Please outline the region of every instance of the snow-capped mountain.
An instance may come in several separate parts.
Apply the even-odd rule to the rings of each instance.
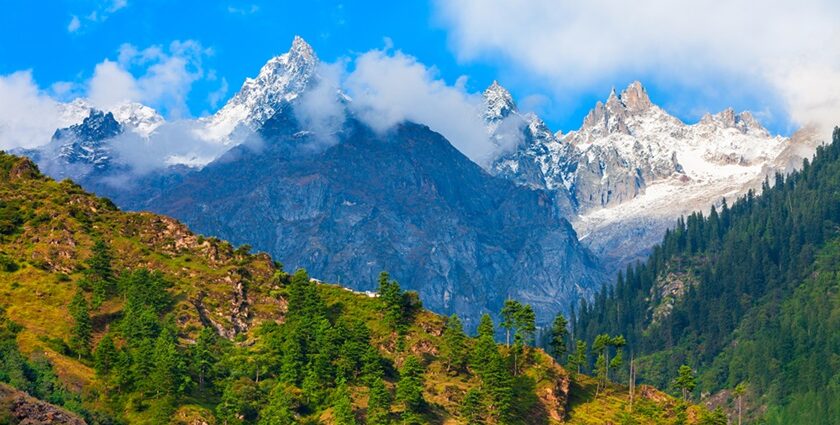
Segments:
[[[518,184],[536,189],[548,189],[553,195],[556,204],[568,217],[574,213],[573,203],[569,191],[572,186],[572,181],[568,179],[574,176],[577,154],[569,144],[561,143],[540,118],[533,113],[521,114],[510,93],[495,80],[483,93],[485,108],[483,116],[491,139],[500,154],[490,167],[492,173],[514,181]]]
[[[161,125],[165,122],[164,118],[154,109],[145,105],[134,102],[125,102],[103,111],[112,113],[115,119],[128,130],[145,138],[147,138]],[[78,98],[70,102],[58,104],[62,128],[69,127],[73,125],[82,123],[84,119],[90,116],[92,111],[98,110],[87,100],[82,98]]]
[[[57,157],[69,163],[86,163],[98,168],[106,167],[111,158],[108,147],[103,144],[104,140],[117,136],[123,132],[123,128],[111,112],[106,113],[92,109],[89,115],[82,123],[73,125],[67,128],[56,130],[50,143],[56,145]]]
[[[789,138],[771,135],[749,112],[737,113],[731,109],[704,116],[697,124],[686,124],[651,102],[643,86],[635,81],[620,94],[613,90],[605,102],[598,102],[585,118],[581,128],[564,135],[542,131],[543,137],[530,137],[516,151],[498,158],[491,169],[494,173],[522,184],[554,191],[567,189],[575,210],[570,218],[580,237],[597,254],[617,268],[643,255],[678,217],[697,210],[705,210],[725,197],[734,197],[760,185],[766,175],[779,171],[786,172],[814,153],[815,142],[808,137]],[[500,128],[487,125],[490,132],[498,132]],[[538,118],[530,118],[529,124],[541,123]],[[530,125],[525,135],[533,131]]]
[[[216,140],[228,144],[232,143],[237,139],[231,137],[238,131],[251,132],[256,130],[276,113],[282,102],[291,102],[303,93],[317,77],[316,72],[319,61],[312,47],[300,37],[296,36],[289,51],[268,61],[261,69],[256,78],[248,78],[238,93],[225,104],[217,113],[201,120],[204,124],[200,132],[202,137],[209,140]]]

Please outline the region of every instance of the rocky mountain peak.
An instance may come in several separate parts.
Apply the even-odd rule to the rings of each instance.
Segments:
[[[485,113],[485,120],[490,121],[494,121],[503,119],[512,113],[517,111],[517,107],[509,91],[502,86],[495,80],[483,93],[483,96],[486,108]]]
[[[629,112],[633,113],[645,111],[651,107],[652,103],[643,85],[638,81],[633,81],[621,94],[620,99]]]
[[[293,41],[290,50],[269,60],[261,69],[256,78],[247,78],[239,92],[231,99],[214,115],[206,119],[206,127],[202,134],[205,138],[225,141],[229,141],[233,132],[241,126],[254,131],[267,121],[284,103],[292,101],[302,94],[317,78],[317,70],[319,60],[313,49],[303,38],[296,36]]]
[[[317,61],[318,60],[313,48],[302,37],[295,35],[289,52],[290,58],[294,61]]]
[[[731,128],[737,130],[743,134],[753,134],[766,137],[770,136],[768,131],[761,125],[751,112],[745,111],[738,113],[730,107],[718,113],[714,114],[705,114],[700,121],[701,125],[717,127],[723,129],[727,129]]]
[[[87,118],[80,123],[66,128],[56,130],[52,138],[52,144],[58,145],[58,156],[69,163],[87,163],[99,167],[104,167],[110,158],[107,148],[103,146],[103,141],[123,133],[123,127],[114,117],[112,112],[103,112],[92,108]]]

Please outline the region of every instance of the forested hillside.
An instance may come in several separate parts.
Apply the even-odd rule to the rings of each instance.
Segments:
[[[247,245],[236,248],[221,240],[196,235],[174,220],[152,214],[120,212],[110,201],[87,194],[70,181],[55,182],[43,176],[29,160],[0,153],[0,381],[80,415],[90,424],[265,424],[320,423],[330,424],[447,423],[547,424],[564,422],[590,424],[618,421],[633,423],[720,423],[719,417],[648,387],[639,388],[637,397],[629,404],[627,389],[566,371],[543,351],[532,347],[536,331],[533,308],[516,303],[508,311],[505,329],[511,332],[510,344],[497,345],[493,321],[485,314],[475,338],[465,335],[457,315],[447,318],[425,311],[415,293],[403,291],[386,273],[380,276],[378,296],[357,293],[311,279],[303,269],[290,274],[264,254],[250,254]],[[47,408],[28,398],[14,396],[17,408]],[[20,416],[0,416],[0,423],[20,423]]]
[[[805,161],[801,171],[765,183],[760,196],[750,193],[730,206],[710,210],[708,215],[694,214],[678,222],[646,262],[629,268],[589,304],[583,303],[574,322],[574,337],[587,341],[602,333],[625,335],[630,352],[638,358],[639,379],[661,386],[668,386],[673,378],[667,374],[685,363],[699,372],[700,381],[694,395],[712,395],[709,401],[735,404],[746,399],[750,418],[764,417],[769,423],[835,423],[840,413],[840,239],[840,129],[835,129],[832,143],[819,148],[813,162]]]

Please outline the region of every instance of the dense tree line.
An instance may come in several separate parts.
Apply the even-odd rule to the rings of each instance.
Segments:
[[[771,181],[765,180],[759,196],[751,191],[730,206],[724,203],[707,214],[695,213],[678,221],[653,250],[647,261],[630,266],[618,276],[615,285],[608,285],[589,303],[582,303],[573,322],[574,337],[589,342],[602,333],[625,335],[630,350],[638,355],[648,355],[648,370],[639,372],[657,385],[666,385],[671,378],[657,371],[675,370],[684,362],[700,368],[705,392],[732,387],[746,379],[763,383],[754,387],[773,403],[785,404],[795,394],[811,388],[821,388],[837,381],[836,367],[827,367],[807,373],[807,383],[795,376],[810,367],[802,362],[814,351],[822,352],[824,363],[840,355],[836,332],[818,332],[827,324],[819,324],[802,303],[782,309],[787,299],[803,284],[815,269],[815,259],[827,242],[837,237],[840,223],[840,130],[836,129],[831,144],[819,147],[814,162],[804,161],[802,168],[786,177],[777,174]],[[663,301],[660,286],[670,272],[682,273],[688,285],[669,313],[654,317],[655,308]],[[758,349],[749,350],[756,356],[731,355],[733,339],[744,340],[748,338]],[[825,392],[810,403],[837,408],[838,392]],[[836,295],[829,290],[827,311],[837,307]],[[836,269],[826,269],[824,278],[836,283]],[[738,328],[755,325],[739,335]],[[831,314],[824,313],[821,320],[830,320]],[[751,333],[761,331],[759,338]]]

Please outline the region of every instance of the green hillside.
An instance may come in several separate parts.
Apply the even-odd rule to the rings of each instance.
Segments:
[[[646,262],[627,269],[614,286],[604,289],[589,306],[584,304],[575,321],[576,336],[587,341],[601,333],[620,334],[628,339],[628,348],[639,357],[639,375],[642,380],[664,388],[673,382],[673,372],[685,363],[699,372],[700,382],[693,394],[712,404],[727,406],[734,417],[739,398],[747,418],[774,423],[833,424],[840,414],[840,231],[840,129],[835,130],[832,143],[819,149],[813,162],[805,162],[801,171],[765,183],[760,196],[750,193],[730,206],[714,209],[707,215],[694,214],[681,221],[665,237]],[[739,384],[745,392],[740,398],[732,393]]]
[[[465,337],[456,316],[448,319],[423,310],[419,299],[383,274],[378,298],[311,280],[303,270],[290,274],[265,254],[251,254],[247,246],[235,248],[223,241],[195,235],[175,220],[151,214],[119,212],[110,201],[89,195],[70,181],[56,182],[44,177],[28,159],[0,154],[0,381],[81,415],[90,424],[143,423],[225,424],[482,423],[526,424],[575,423],[699,423],[713,418],[706,410],[682,402],[646,386],[630,406],[627,389],[613,384],[594,390],[595,380],[579,374],[574,378],[541,350],[517,343],[509,347],[495,344],[493,325],[488,316],[477,337]],[[534,331],[523,325],[516,341],[532,341]]]

